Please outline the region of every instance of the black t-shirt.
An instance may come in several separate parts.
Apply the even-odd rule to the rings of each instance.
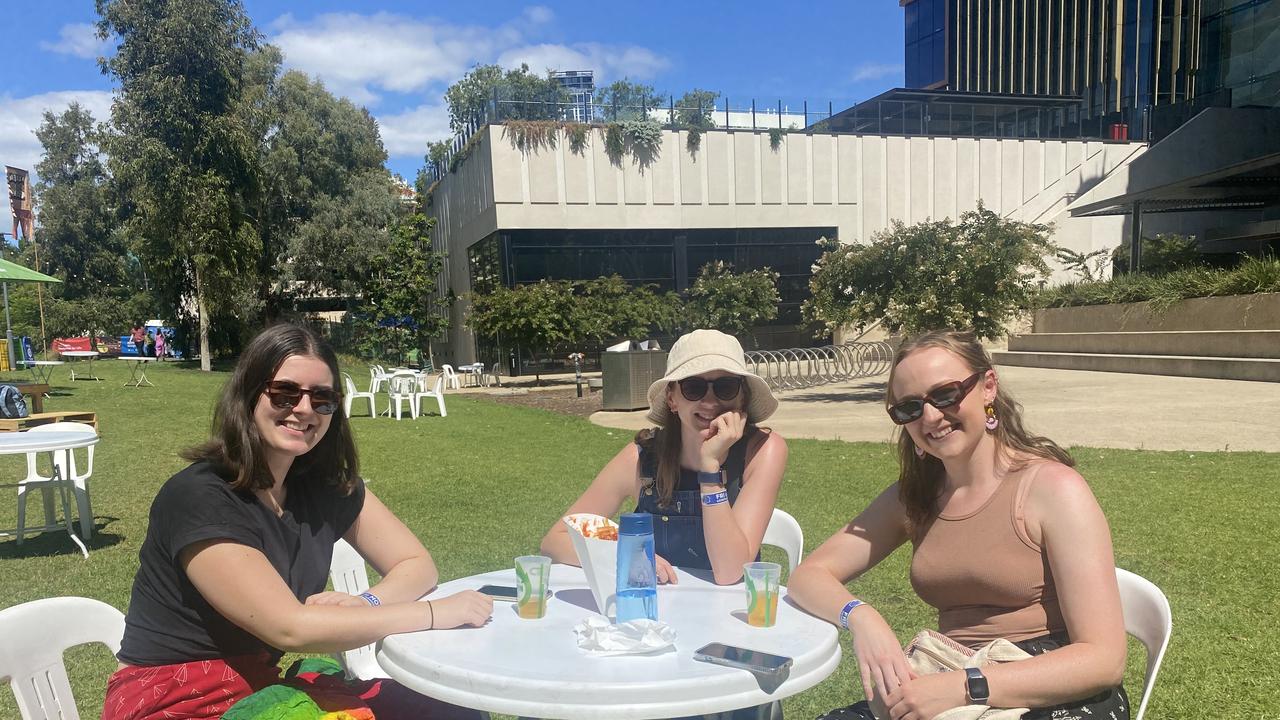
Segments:
[[[250,492],[237,493],[214,465],[201,460],[175,475],[162,486],[151,507],[148,530],[139,555],[140,567],[135,578],[119,660],[134,665],[161,665],[268,652],[277,657],[281,653],[217,613],[191,583],[178,560],[181,551],[190,544],[211,539],[225,539],[262,551],[300,602],[325,588],[334,543],[351,527],[363,506],[364,488],[360,482],[353,493],[344,496],[336,486],[302,471],[292,472],[286,479],[287,497],[279,518]]]

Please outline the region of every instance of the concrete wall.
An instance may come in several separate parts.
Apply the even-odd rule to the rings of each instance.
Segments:
[[[956,216],[981,202],[1007,218],[1054,225],[1055,242],[1081,252],[1113,247],[1124,240],[1125,217],[1072,218],[1064,211],[1068,202],[1144,151],[1145,144],[1062,140],[988,139],[787,133],[777,151],[771,148],[768,131],[716,130],[703,133],[700,151],[689,153],[685,131],[664,130],[662,149],[652,164],[642,167],[630,156],[615,165],[604,151],[603,130],[592,130],[583,154],[574,154],[563,136],[554,148],[524,153],[515,148],[503,126],[489,126],[478,133],[475,149],[457,173],[446,176],[435,193],[433,212],[440,218],[432,239],[451,255],[446,269],[449,287],[460,296],[468,292],[466,247],[498,229],[836,227],[842,242],[864,242],[896,220],[908,223]],[[472,341],[464,326],[461,302],[453,311],[453,329],[440,354],[456,362],[472,362]]]
[[[1035,312],[1034,333],[1194,331],[1280,330],[1280,293],[1261,294],[1190,299],[1180,302],[1163,312],[1154,312],[1147,303],[1137,303],[1045,309]]]

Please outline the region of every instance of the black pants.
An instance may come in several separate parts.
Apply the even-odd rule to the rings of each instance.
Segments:
[[[1088,698],[1052,707],[1035,708],[1023,715],[1023,720],[1130,720],[1130,707],[1126,692],[1121,685]],[[852,705],[834,709],[820,716],[818,720],[877,720],[865,699]],[[1014,644],[1033,656],[1039,655],[1069,644],[1069,639],[1064,635],[1047,635],[1018,642]]]

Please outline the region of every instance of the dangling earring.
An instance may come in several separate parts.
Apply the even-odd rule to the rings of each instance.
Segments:
[[[923,458],[926,452],[920,447],[917,445],[913,447],[915,455],[919,458]]]
[[[988,432],[993,431],[999,426],[999,421],[996,416],[993,404],[989,403],[985,407],[986,418],[985,425]]]

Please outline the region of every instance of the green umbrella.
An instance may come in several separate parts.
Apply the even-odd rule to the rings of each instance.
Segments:
[[[7,285],[11,282],[61,283],[59,279],[44,274],[9,261],[0,259],[0,285],[3,289],[6,325],[6,337],[11,360],[16,357],[13,352],[13,344],[11,330]]]

